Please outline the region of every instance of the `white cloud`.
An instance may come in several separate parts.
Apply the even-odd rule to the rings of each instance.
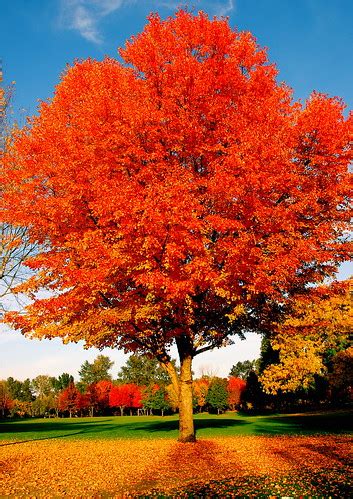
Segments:
[[[96,44],[100,44],[104,41],[100,28],[100,24],[102,20],[122,7],[131,4],[136,4],[138,0],[61,0],[60,23],[61,28],[75,30],[85,39]],[[183,6],[189,5],[191,9],[208,11],[210,14],[218,16],[227,16],[235,7],[234,0],[220,0],[215,2],[198,0],[195,5],[195,0],[186,1],[170,0],[150,0],[151,8],[154,6],[167,8],[174,11]]]
[[[226,16],[232,12],[235,8],[235,1],[233,0],[216,1],[192,0],[181,1],[173,0],[155,0],[154,2],[158,7],[158,5],[169,9],[174,11],[183,6],[188,6],[192,9],[196,11],[201,10],[208,12],[212,15],[216,15],[218,17]]]
[[[96,44],[101,44],[103,41],[102,35],[99,28],[100,21],[105,17],[113,13],[125,4],[129,3],[133,0],[61,0],[61,4],[60,23],[61,27],[68,29],[76,30],[83,38]]]
[[[218,17],[226,16],[232,12],[235,8],[235,4],[234,0],[229,0],[226,2],[218,2],[215,4],[216,14]]]

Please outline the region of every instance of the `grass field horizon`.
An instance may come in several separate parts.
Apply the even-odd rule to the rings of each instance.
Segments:
[[[36,440],[57,438],[80,439],[162,439],[166,438],[177,439],[178,435],[178,414],[171,416],[111,416],[64,418],[52,418],[48,419],[38,418],[7,420],[0,420],[0,441]],[[246,415],[230,411],[220,415],[204,413],[194,415],[197,438],[210,438],[238,436],[305,435],[353,433],[353,409],[325,411],[289,414]]]

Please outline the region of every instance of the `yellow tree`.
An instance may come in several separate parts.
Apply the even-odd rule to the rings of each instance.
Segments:
[[[298,300],[292,312],[283,323],[274,325],[274,331],[271,341],[272,349],[279,351],[279,363],[269,365],[264,371],[260,379],[265,390],[269,393],[276,394],[280,388],[283,392],[291,392],[301,388],[308,388],[314,380],[314,375],[327,373],[327,368],[324,361],[324,357],[327,352],[343,350],[348,346],[353,330],[352,279],[344,282],[331,287],[323,287],[312,290],[311,295]]]

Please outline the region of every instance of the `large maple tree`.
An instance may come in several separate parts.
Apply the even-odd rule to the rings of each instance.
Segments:
[[[226,19],[210,19],[204,14],[193,15],[181,10],[165,21],[152,14],[143,32],[130,40],[120,52],[122,62],[112,59],[79,61],[66,70],[51,100],[40,105],[39,115],[18,134],[3,164],[2,183],[8,187],[1,200],[5,220],[29,228],[31,240],[44,249],[26,262],[35,273],[20,289],[35,299],[22,314],[8,314],[7,320],[26,335],[37,337],[60,337],[66,342],[84,340],[87,346],[114,347],[153,354],[168,371],[179,395],[180,441],[194,441],[192,413],[192,359],[202,352],[224,345],[230,336],[252,329],[258,331],[299,292],[333,274],[352,249],[344,236],[350,218],[348,165],[352,158],[352,118],[344,119],[342,100],[315,93],[303,104],[293,101],[291,89],[277,82],[277,70],[251,34],[233,31]],[[180,360],[180,374],[170,361],[170,347],[176,344]]]

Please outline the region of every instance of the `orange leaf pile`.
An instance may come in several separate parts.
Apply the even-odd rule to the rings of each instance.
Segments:
[[[347,436],[281,437],[260,437],[238,437],[200,440],[195,444],[181,444],[168,439],[142,440],[102,440],[82,441],[56,439],[22,442],[4,442],[0,448],[0,492],[1,496],[72,497],[118,497],[157,493],[172,494],[176,490],[185,490],[196,485],[228,483],[245,484],[255,477],[262,484],[279,481],[285,482],[290,473],[324,476],[330,470],[339,470],[342,476],[349,474],[349,455],[353,438]]]

